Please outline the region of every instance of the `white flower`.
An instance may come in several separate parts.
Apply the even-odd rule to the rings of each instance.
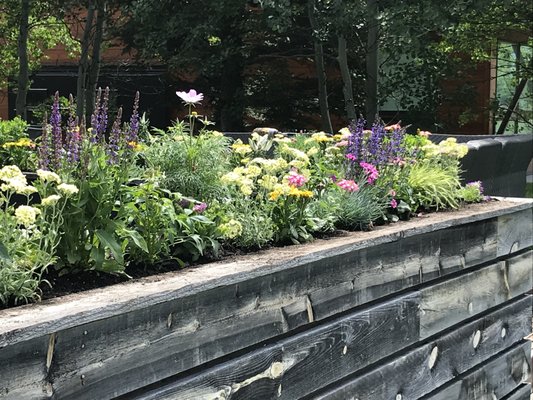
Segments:
[[[0,180],[2,180],[6,181],[10,179],[17,179],[22,180],[26,183],[26,178],[18,167],[14,165],[7,165],[9,166],[4,166],[0,171]]]
[[[37,189],[32,186],[27,186],[27,182],[25,176],[18,177],[6,178],[3,180],[7,183],[0,185],[0,191],[9,191],[14,192],[20,194],[26,194],[26,195],[37,192]]]
[[[61,198],[61,196],[57,195],[51,195],[47,197],[42,199],[41,204],[44,206],[52,206],[56,204]]]
[[[53,172],[45,170],[39,169],[36,171],[39,178],[44,182],[54,182],[58,184],[62,183],[61,182],[59,175]]]
[[[34,224],[38,215],[40,214],[40,210],[36,208],[29,206],[22,205],[18,207],[15,211],[16,222],[27,227],[28,227]]]
[[[61,193],[67,196],[70,196],[78,193],[80,191],[79,190],[76,186],[72,184],[67,184],[63,183],[59,185],[58,184],[57,188]]]

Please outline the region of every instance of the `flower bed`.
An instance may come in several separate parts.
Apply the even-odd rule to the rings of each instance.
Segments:
[[[343,399],[355,396],[361,399],[402,398],[465,399],[517,396],[529,390],[530,346],[521,340],[531,329],[531,296],[525,295],[532,288],[532,201],[515,200],[473,205],[458,211],[433,214],[407,222],[378,227],[370,232],[356,232],[310,244],[273,249],[232,259],[34,304],[0,311],[0,392],[3,398],[107,399],[122,395],[129,399],[201,398],[262,399],[293,399],[308,395],[314,398]]]
[[[111,124],[107,90],[98,92],[89,128],[74,115],[74,103],[62,116],[57,93],[36,152],[25,158],[38,163],[37,178],[31,183],[15,164],[0,168],[0,301],[8,306],[39,300],[42,288],[60,276],[111,274],[124,277],[140,269],[162,263],[178,268],[206,258],[215,259],[221,253],[307,242],[343,230],[370,230],[376,225],[405,220],[420,212],[458,208],[462,203],[483,201],[481,182],[472,182],[462,187],[459,182],[459,160],[468,150],[451,138],[435,146],[427,137],[427,132],[409,136],[399,125],[385,126],[377,122],[369,130],[358,120],[335,135],[319,132],[309,135],[299,134],[289,138],[267,129],[263,134],[253,133],[247,145],[238,140],[232,142],[218,132],[207,129],[211,123],[193,110],[194,104],[202,100],[203,95],[194,91],[177,93],[189,107],[187,121],[178,121],[166,131],[148,129],[147,122],[139,118],[139,99],[137,95],[129,122],[122,123],[122,108],[117,109]]]

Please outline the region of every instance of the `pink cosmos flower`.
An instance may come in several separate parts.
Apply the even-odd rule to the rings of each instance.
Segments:
[[[299,187],[303,186],[307,181],[306,177],[292,170],[289,174],[288,178],[288,182],[290,186]]]
[[[192,210],[195,212],[200,213],[204,212],[207,208],[207,204],[203,202],[200,203],[195,205],[194,205]]]
[[[387,130],[400,130],[401,128],[400,124],[398,123],[396,124],[390,125],[385,127],[384,129]]]
[[[395,195],[396,197],[396,191],[394,189],[390,189],[388,193],[389,195],[394,197]]]
[[[367,181],[369,184],[373,184],[375,180],[379,177],[379,174],[376,168],[376,167],[371,164],[365,162],[361,162],[360,165],[363,168],[364,172],[367,176]]]
[[[354,192],[358,190],[360,188],[359,187],[355,181],[351,180],[341,179],[343,180],[338,181],[337,184],[340,187],[344,190],[350,192]]]
[[[202,101],[204,97],[202,93],[197,93],[195,89],[191,89],[187,92],[176,91],[176,95],[182,99],[186,104],[194,104],[198,103]]]
[[[397,204],[398,206],[396,199],[392,199],[390,203],[390,205],[393,209],[397,208]]]
[[[349,144],[347,140],[342,140],[338,142],[334,145],[337,147],[345,147],[349,145],[347,144]]]
[[[356,156],[353,154],[349,153],[348,155],[347,153],[345,157],[350,160],[353,161],[357,160],[356,159]]]

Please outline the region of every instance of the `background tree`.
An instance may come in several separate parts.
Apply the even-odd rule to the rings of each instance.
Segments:
[[[6,87],[9,83],[16,82],[17,91],[16,108],[16,114],[26,118],[26,102],[27,92],[31,84],[30,77],[32,72],[39,68],[45,51],[62,43],[70,54],[76,51],[75,43],[71,40],[67,27],[54,2],[42,0],[5,0],[0,3],[0,87]]]

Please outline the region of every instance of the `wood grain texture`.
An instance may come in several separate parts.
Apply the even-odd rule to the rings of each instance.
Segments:
[[[529,384],[525,384],[520,386],[516,390],[503,398],[501,399],[504,400],[531,400],[532,393],[531,390],[531,385]]]
[[[377,368],[361,376],[355,376],[352,380],[338,384],[332,384],[333,388],[310,397],[317,400],[343,400],[356,398],[360,400],[393,399],[400,393],[404,400],[420,398],[450,381],[455,377],[479,365],[494,355],[519,342],[531,330],[531,314],[532,300],[531,296],[525,296],[483,317],[453,331],[413,350],[402,354],[392,361]]]
[[[55,392],[64,396],[73,396],[89,387],[111,387],[110,395],[118,395],[115,382],[120,382],[119,389],[126,392],[162,379],[291,330],[308,324],[311,310],[313,320],[317,321],[402,289],[492,259],[496,253],[496,220],[490,220],[429,233],[362,249],[318,258],[309,257],[306,263],[271,274],[242,281],[236,284],[220,286],[188,296],[58,332],[55,356],[51,372]]]
[[[498,305],[530,290],[533,284],[531,269],[531,264],[523,261],[524,257],[520,256],[515,259],[511,259],[508,263],[503,261],[488,266],[473,272],[464,274],[452,279],[444,281],[438,284],[421,289],[422,294],[421,311],[421,338],[426,338],[439,332],[461,321]]]
[[[110,398],[150,384],[284,334],[408,288],[415,290],[437,278],[463,271],[494,259],[509,244],[509,252],[518,251],[527,241],[513,240],[513,236],[524,237],[523,232],[508,229],[514,219],[531,209],[531,202],[486,204],[477,211],[451,213],[404,224],[382,227],[373,232],[351,234],[346,237],[317,242],[311,245],[277,249],[233,260],[210,264],[178,273],[67,297],[71,302],[55,299],[46,304],[0,311],[0,354],[9,348],[14,355],[36,340],[49,347],[52,333],[54,337],[53,353],[46,350],[36,352],[35,365],[44,365],[47,374],[30,374],[25,387],[46,387],[44,397],[65,398],[80,399],[81,394],[97,388],[99,399]],[[525,286],[528,278],[523,261],[505,264],[503,275],[512,288]],[[441,305],[439,316],[422,325],[445,326],[459,322],[452,318],[446,322],[446,315],[456,313],[458,308],[449,307],[436,296],[429,297]],[[20,390],[16,381],[0,382],[5,391]],[[9,373],[7,364],[0,364],[0,377]],[[506,229],[506,239],[502,241],[498,237],[500,229]],[[452,289],[440,289],[443,294]],[[501,222],[503,216],[510,221]]]
[[[452,384],[436,391],[422,398],[424,400],[468,400],[491,399],[501,399],[515,390],[530,379],[531,367],[531,342],[517,344],[501,355],[480,367],[454,380]]]
[[[10,346],[0,349],[0,399],[4,400],[39,399],[51,395],[52,388],[48,378],[48,371],[46,361],[50,343],[49,337],[41,337],[23,343],[18,346]]]
[[[135,399],[187,399],[220,398],[220,393],[224,393],[224,399],[293,399],[300,398],[323,386],[328,384],[351,372],[356,371],[386,356],[415,342],[418,338],[418,294],[409,294],[402,297],[336,320],[311,330],[304,332],[205,371],[201,371],[190,377],[176,381],[147,393],[129,394],[126,398]]]
[[[533,246],[533,237],[532,233],[533,229],[533,209],[526,209],[513,214],[502,215],[498,217],[498,247],[497,256],[503,256]]]

